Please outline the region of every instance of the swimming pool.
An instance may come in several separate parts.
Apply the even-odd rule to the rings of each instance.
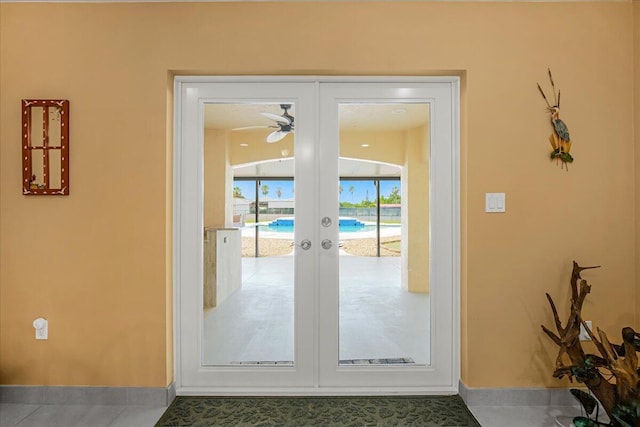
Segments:
[[[376,229],[375,224],[366,224],[356,218],[340,217],[339,220],[339,232],[355,232],[372,231]],[[260,231],[282,232],[290,233],[294,231],[294,217],[283,217],[270,222],[269,224],[262,225],[258,226]]]

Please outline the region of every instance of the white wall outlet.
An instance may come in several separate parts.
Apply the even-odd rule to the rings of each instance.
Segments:
[[[47,340],[48,338],[48,322],[46,319],[42,318],[38,318],[33,321],[33,326],[35,329],[35,339],[38,340]]]
[[[580,332],[579,339],[582,341],[591,341],[591,339],[583,325],[581,323],[580,328]],[[592,321],[585,321],[584,322],[591,331],[593,331],[592,326]]]

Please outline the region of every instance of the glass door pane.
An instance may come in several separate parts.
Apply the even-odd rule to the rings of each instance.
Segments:
[[[294,367],[294,264],[293,249],[295,221],[294,176],[293,160],[295,104],[263,103],[231,104],[218,103],[205,105],[204,158],[204,214],[205,236],[204,240],[203,333],[203,365],[218,366]]]
[[[340,103],[339,108],[340,168],[340,235],[341,249],[339,259],[339,365],[364,366],[412,366],[429,364],[429,316],[430,310],[429,287],[429,109],[427,103]]]
[[[323,145],[319,153],[319,210],[321,218],[328,217],[363,223],[358,231],[340,230],[336,227],[320,228],[320,241],[329,240],[338,244],[320,249],[319,264],[320,332],[319,371],[320,385],[330,387],[363,387],[367,390],[390,387],[397,391],[455,390],[457,386],[455,326],[456,258],[455,246],[457,193],[453,178],[456,165],[451,83],[385,82],[345,83],[321,84],[319,138]]]

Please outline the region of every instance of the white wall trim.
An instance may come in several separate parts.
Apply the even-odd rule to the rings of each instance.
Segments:
[[[175,76],[174,83],[174,191],[173,197],[174,221],[174,373],[177,393],[181,395],[196,394],[207,394],[212,395],[233,393],[247,395],[281,395],[285,394],[304,395],[328,394],[332,395],[379,394],[457,394],[460,375],[460,217],[460,88],[460,76],[451,76]],[[451,376],[447,381],[430,387],[418,385],[399,387],[391,384],[381,391],[371,388],[353,386],[312,388],[301,387],[281,388],[261,388],[256,384],[237,387],[230,386],[198,387],[194,384],[184,385],[186,373],[182,372],[184,361],[181,356],[182,343],[179,331],[182,330],[181,293],[182,269],[180,255],[182,238],[179,228],[182,220],[180,214],[184,200],[182,192],[182,130],[183,97],[189,97],[189,87],[199,88],[200,84],[213,83],[299,83],[303,82],[332,83],[352,82],[359,83],[451,83],[452,152],[449,159],[452,176],[447,177],[451,181],[452,211],[451,215],[453,248],[451,248],[452,288],[451,326],[453,335],[451,340],[452,362]]]

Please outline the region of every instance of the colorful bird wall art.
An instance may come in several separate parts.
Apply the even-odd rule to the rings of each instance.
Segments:
[[[575,160],[570,153],[572,144],[567,126],[564,121],[560,119],[560,90],[556,91],[554,81],[550,69],[548,69],[548,73],[553,92],[555,104],[551,105],[539,83],[537,85],[540,92],[547,105],[550,116],[553,132],[548,138],[553,150],[550,155],[550,159],[555,161],[560,164],[561,168],[568,170],[568,164]]]

